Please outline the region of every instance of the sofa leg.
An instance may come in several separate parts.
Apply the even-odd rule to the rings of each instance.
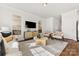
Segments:
[[[62,38],[64,42],[64,37],[62,37]]]

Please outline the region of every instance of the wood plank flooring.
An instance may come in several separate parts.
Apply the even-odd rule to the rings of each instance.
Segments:
[[[67,46],[60,55],[61,56],[79,56],[79,42],[73,41],[74,40],[65,39],[64,41],[68,42],[69,44]]]

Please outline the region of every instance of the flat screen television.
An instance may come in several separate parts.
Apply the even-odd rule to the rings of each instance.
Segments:
[[[36,28],[36,22],[26,21],[25,22],[25,26],[28,28]]]

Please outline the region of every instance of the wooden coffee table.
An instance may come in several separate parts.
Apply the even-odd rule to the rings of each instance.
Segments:
[[[36,38],[35,42],[36,42],[37,45],[45,45],[43,46],[47,45],[47,42],[48,38],[47,37],[43,37],[41,38]]]

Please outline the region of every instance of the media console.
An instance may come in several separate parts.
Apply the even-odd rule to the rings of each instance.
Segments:
[[[38,33],[35,31],[34,32],[28,31],[30,32],[26,31],[24,33],[24,39],[34,38],[32,37],[37,36]]]

